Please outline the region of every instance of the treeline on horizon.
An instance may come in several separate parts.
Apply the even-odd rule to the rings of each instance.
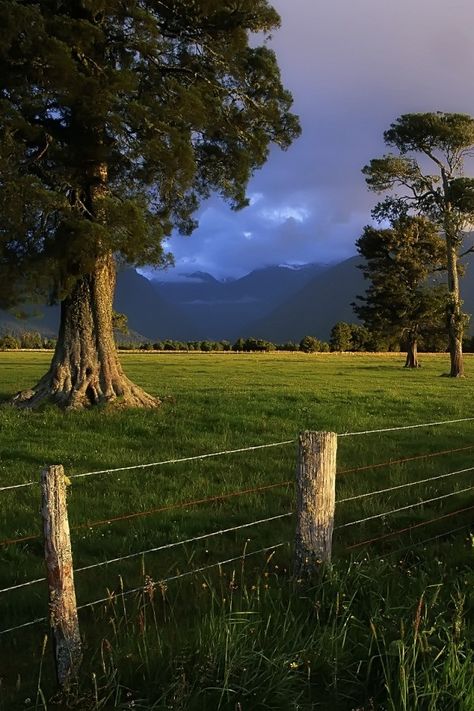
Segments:
[[[332,328],[329,341],[325,341],[311,335],[306,335],[298,342],[289,340],[283,343],[274,343],[268,340],[254,337],[240,337],[233,343],[228,340],[203,340],[185,341],[166,339],[154,341],[142,340],[127,340],[121,332],[116,333],[118,350],[165,351],[231,352],[269,352],[276,351],[317,353],[340,352],[402,352],[406,345],[402,339],[388,338],[372,333],[364,326],[340,321]],[[42,350],[50,350],[56,347],[56,339],[44,336],[38,331],[4,331],[0,336],[0,351],[21,349]],[[447,336],[440,333],[434,333],[420,340],[419,351],[424,352],[447,352],[448,348]],[[474,336],[463,339],[463,350],[470,353],[474,352]]]

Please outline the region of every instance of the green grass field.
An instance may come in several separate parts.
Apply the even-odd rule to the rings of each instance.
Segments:
[[[144,584],[144,575],[155,581],[285,542],[283,547],[173,582],[150,591],[81,612],[81,629],[85,642],[85,658],[77,708],[202,709],[309,709],[419,711],[474,711],[473,664],[472,544],[469,535],[474,496],[468,492],[334,532],[334,565],[310,587],[293,581],[290,574],[294,518],[288,518],[76,574],[76,587],[79,605]],[[448,369],[448,356],[423,356],[421,370],[404,371],[402,355],[126,353],[121,355],[127,375],[164,401],[159,411],[98,410],[63,414],[50,407],[31,414],[0,405],[0,487],[38,479],[45,464],[62,463],[69,475],[296,439],[299,430],[330,430],[342,433],[474,416],[472,405],[474,360],[466,356],[467,378],[456,381],[441,376]],[[201,460],[73,479],[68,498],[75,568],[293,510],[296,444],[289,445]],[[339,439],[337,499],[470,468],[473,463],[473,421]],[[54,708],[50,641],[42,658],[44,624],[0,636],[0,708]],[[38,486],[0,493],[0,588],[44,575],[41,538],[15,543],[7,541],[41,534]],[[474,485],[472,471],[337,506],[336,526]],[[5,401],[13,393],[32,384],[46,370],[49,353],[0,353],[0,399]],[[41,584],[0,596],[1,630],[46,615],[46,586]],[[113,521],[121,516],[278,483],[282,485],[265,491]],[[413,461],[349,472],[344,471],[411,457]],[[385,536],[369,546],[357,543]]]

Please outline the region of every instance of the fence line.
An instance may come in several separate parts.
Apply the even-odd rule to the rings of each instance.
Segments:
[[[344,503],[380,494],[388,493],[397,490],[425,483],[434,481],[469,472],[474,470],[474,467],[470,467],[464,469],[455,471],[440,475],[427,478],[421,480],[408,482],[400,485],[396,485],[385,489],[368,492],[343,499],[336,500],[336,504]]]
[[[145,550],[111,559],[87,566],[75,568],[74,572],[78,573],[133,558],[205,539],[291,516],[293,512],[282,514],[205,534]],[[417,485],[430,482],[473,471],[474,467],[470,467],[437,476],[398,485],[384,489],[365,493],[342,499],[336,500],[336,504],[341,504]],[[20,589],[43,582],[47,579],[43,577],[23,583],[0,589],[0,594]],[[259,487],[237,493],[247,493],[290,484],[291,480],[263,487]],[[381,517],[405,509],[399,509],[369,518]],[[96,522],[95,525],[106,523],[116,520],[112,518],[105,521]],[[421,505],[420,502],[403,508],[410,508]],[[182,506],[190,505],[197,502],[183,502]],[[356,524],[354,523],[336,527],[338,528]],[[84,524],[84,527],[89,527],[95,524]],[[210,500],[221,499],[221,495]],[[363,522],[371,519],[363,519],[358,522]],[[208,501],[210,499],[199,500],[199,502]],[[142,515],[149,512],[137,512]],[[122,521],[124,516],[117,519]],[[232,495],[238,495],[235,491]],[[454,495],[451,492],[448,496]],[[71,530],[76,530],[73,526]],[[138,514],[130,514],[128,516]]]
[[[252,446],[232,450],[228,450],[176,459],[172,459],[151,463],[94,471],[73,475],[69,477],[70,479],[77,478],[84,478],[99,474],[113,473],[115,472],[153,467],[168,464],[172,464],[200,460],[208,458],[233,454],[287,445],[296,443],[294,439],[279,442]]]
[[[152,553],[173,548],[182,545],[210,538],[228,533],[292,516],[294,512],[289,512],[235,526],[175,542],[165,544],[152,548],[99,562],[91,565],[75,568],[73,572],[76,573],[87,571],[125,560],[131,559]],[[44,577],[0,589],[0,594],[23,588],[46,581]]]
[[[363,523],[367,521],[386,516],[406,510],[444,499],[459,494],[465,493],[474,489],[474,485],[467,488],[448,493],[443,495],[419,502],[378,514],[373,515],[354,521],[336,526],[334,530],[340,529]]]
[[[268,485],[250,488],[195,500],[180,502],[143,511],[135,512],[75,526],[70,530],[77,530],[150,515],[156,513],[224,500],[234,497],[263,491],[292,484],[291,480]],[[118,562],[205,539],[291,516],[293,512],[289,512],[189,538],[77,568],[75,572],[90,570]],[[162,465],[202,460],[214,457],[277,447],[293,444],[297,440],[287,440],[278,442],[156,462],[87,472],[73,475],[69,479],[77,479],[102,474],[155,467]],[[275,549],[286,544],[284,542],[264,548],[168,577],[156,582],[151,581],[137,588],[112,594],[104,598],[80,605],[78,610],[87,608],[138,592],[146,592],[160,584],[176,580]],[[472,491],[474,485],[442,495],[336,526],[335,530],[345,528],[446,499],[450,497]],[[471,467],[416,481],[409,482],[380,490],[369,492],[338,500],[337,504],[360,499],[442,479],[472,471],[474,467]],[[473,421],[474,417],[466,417],[457,419],[361,431],[340,433],[339,437],[346,437],[389,432]],[[474,445],[378,463],[343,471],[339,474],[385,466],[472,449]],[[474,509],[472,506],[371,539],[348,547],[349,550],[381,540]],[[1,589],[0,594],[28,587],[38,583],[44,582],[47,578],[40,578]],[[46,621],[48,617],[42,617],[5,630],[0,630],[1,635]],[[40,535],[31,535],[0,542],[0,545],[22,542],[38,539]],[[32,486],[38,482],[25,482],[25,483],[0,487],[0,492]],[[335,480],[335,459],[332,471],[332,487]],[[336,440],[337,435],[329,433]],[[334,443],[334,455],[336,450]]]
[[[77,606],[77,610],[85,609],[103,603],[110,602],[115,599],[124,597],[139,592],[145,592],[158,586],[163,583],[169,582],[192,575],[233,562],[251,557],[264,552],[273,551],[283,546],[288,544],[288,542],[280,542],[280,543],[260,549],[256,551],[246,552],[238,556],[211,564],[179,574],[165,578],[155,582],[153,581],[149,583],[133,589],[112,594],[107,597]],[[0,636],[24,628],[47,621],[48,617],[42,617],[4,630],[0,630]]]
[[[133,465],[122,467],[105,469],[70,475],[68,479],[73,479],[84,478],[96,475],[156,467],[161,465],[174,464],[205,459],[214,457],[227,455],[294,444],[296,440],[293,439],[272,443],[210,453],[181,458],[164,460],[156,462]],[[456,419],[393,427],[352,432],[339,433],[337,437],[346,437],[397,431],[464,422],[473,421],[474,417]],[[24,488],[40,483],[35,481],[0,487],[0,493],[7,490]]]
[[[73,570],[78,573],[133,558],[205,539],[291,516],[293,512],[286,513],[224,529],[156,547],[82,567]],[[437,476],[398,485],[384,489],[365,493],[342,499],[336,500],[336,504],[341,504],[421,484],[430,482],[473,471],[474,467],[470,467]],[[474,487],[467,489],[449,493],[449,494],[422,502],[415,503],[403,508],[380,514],[336,527],[341,528],[346,527],[414,507],[460,493],[467,491]],[[0,594],[20,589],[43,582],[47,578],[39,578],[34,580],[0,589]],[[291,480],[271,485],[233,493],[227,496],[234,496],[238,493],[247,493],[290,484]],[[105,521],[96,522],[95,525],[107,523],[117,520],[123,520],[127,517],[119,517],[116,519],[112,518]],[[219,496],[198,501],[200,502],[224,498]],[[150,512],[138,512],[138,514],[130,514],[126,516],[146,515]],[[181,506],[187,506],[197,502],[183,502]],[[90,527],[94,524],[84,524],[84,527]],[[72,531],[80,527],[71,527]],[[167,506],[160,510],[167,510]],[[152,512],[156,512],[155,508]]]
[[[474,448],[474,444],[463,447],[437,451],[432,453],[426,453],[409,457],[401,458],[394,460],[390,460],[378,463],[342,470],[337,472],[337,475],[342,475],[384,467],[429,458],[433,458],[438,456],[470,450]]]
[[[364,540],[346,547],[346,550],[352,550],[356,548],[374,543],[399,534],[405,533],[418,528],[423,527],[432,523],[449,518],[456,515],[469,511],[474,510],[474,506],[471,506],[460,509],[454,511],[434,518],[411,525],[407,527],[386,533],[374,538]]]
[[[128,520],[186,507],[221,501],[230,498],[251,493],[257,493],[263,491],[290,485],[293,484],[292,479],[264,486],[246,489],[196,500],[191,500],[152,509],[146,511],[134,512],[127,514],[72,526],[70,531],[81,530],[124,520]],[[385,489],[367,493],[339,500],[335,503],[343,503],[398,489],[432,481],[469,471],[474,468],[470,468],[446,474]],[[474,447],[474,444],[466,447],[443,451],[397,460],[393,460],[342,471],[338,474],[344,474],[354,471],[360,471],[399,463],[415,459],[428,458],[433,456],[466,450]],[[31,534],[26,536],[0,541],[0,546],[5,546],[37,540],[42,536],[38,534]]]
[[[381,560],[390,556],[397,555],[412,548],[415,548],[438,539],[466,529],[470,524],[464,524],[464,525],[441,533],[431,537],[415,543],[410,544],[409,546],[405,546],[394,551],[390,551],[379,558]]]
[[[363,435],[377,433],[381,433],[398,431],[418,428],[435,426],[462,422],[473,421],[474,417],[470,417],[466,418],[462,418],[453,420],[449,420],[410,425],[398,426],[386,428],[369,430],[352,432],[347,432],[338,434],[339,437],[345,437]]]
[[[221,501],[237,496],[264,491],[288,485],[294,483],[290,480],[268,485],[246,489],[196,500],[190,500],[152,509],[144,511],[128,513],[128,514],[76,525],[69,527],[71,531],[81,530],[124,520],[129,520],[134,518],[138,518],[154,514],[191,506]],[[41,534],[34,534],[15,539],[8,539],[0,542],[0,546],[36,540],[40,538]]]
[[[113,599],[126,597],[126,596],[140,592],[146,592],[147,590],[154,589],[161,584],[168,582],[173,581],[233,562],[240,560],[244,560],[249,557],[262,553],[275,550],[289,543],[285,541],[274,545],[270,546],[248,553],[245,552],[238,556],[229,559],[188,571],[156,581],[150,581],[149,585],[144,585],[130,590],[113,593],[113,595],[78,606],[78,610],[83,609],[104,603],[109,602]]]

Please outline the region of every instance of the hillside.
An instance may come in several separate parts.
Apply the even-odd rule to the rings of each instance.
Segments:
[[[311,334],[327,341],[333,325],[338,321],[357,322],[350,303],[366,290],[362,272],[356,267],[360,262],[360,257],[354,257],[328,269],[312,278],[306,285],[283,304],[264,317],[248,323],[245,335],[254,334],[273,341],[298,340],[305,334]]]
[[[186,313],[200,339],[235,339],[247,331],[247,324],[257,318],[261,318],[288,300],[325,269],[323,265],[311,264],[296,268],[274,266],[255,270],[243,277],[232,281],[219,281],[209,274],[198,272],[189,274],[184,280],[174,282],[154,280],[153,285],[160,296]],[[184,328],[178,338],[189,340]]]
[[[126,269],[118,274],[115,309],[127,315],[129,326],[139,340],[217,340],[251,336],[265,338],[274,342],[299,341],[306,333],[327,340],[333,325],[338,321],[358,322],[351,306],[357,295],[364,294],[366,286],[361,270],[357,268],[361,257],[353,257],[331,267],[314,264],[296,268],[277,266],[256,270],[241,278],[231,281],[219,281],[209,274],[200,272],[190,274],[180,281],[166,281],[149,280],[132,269]],[[0,330],[36,330],[48,337],[57,334],[60,307],[37,307],[27,307],[30,316],[26,319],[19,319],[4,311],[0,311]],[[465,312],[474,314],[474,273],[471,265],[461,283]],[[472,320],[468,330],[473,331],[474,325]]]
[[[147,339],[178,339],[186,337],[190,339],[198,337],[191,319],[178,305],[168,302],[152,285],[149,280],[139,274],[133,269],[125,269],[118,274],[114,306],[116,311],[127,314],[130,329],[135,332],[134,336],[140,340]],[[55,336],[58,330],[59,320],[59,306],[27,305],[23,310],[28,314],[28,318],[17,318],[11,313],[0,310],[0,330],[20,332],[28,330],[38,331],[45,336]]]

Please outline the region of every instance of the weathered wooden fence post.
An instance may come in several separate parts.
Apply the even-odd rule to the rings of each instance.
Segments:
[[[77,677],[82,656],[73,574],[73,566],[66,498],[66,479],[62,465],[54,465],[43,470],[41,478],[42,502],[42,511],[47,579],[49,591],[49,607],[50,623],[52,629],[57,681],[60,688],[65,689]]]
[[[337,434],[332,432],[316,432],[306,431],[299,434],[299,458],[297,470],[297,484],[296,503],[297,523],[295,547],[295,573],[299,576],[309,575],[316,571],[321,564],[331,560],[332,538],[334,525]]]

